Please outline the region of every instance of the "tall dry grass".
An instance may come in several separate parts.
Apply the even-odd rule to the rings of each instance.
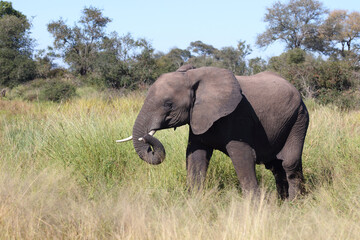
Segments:
[[[331,106],[320,106],[311,101],[307,102],[311,117],[310,125],[303,156],[307,195],[293,202],[281,202],[276,198],[274,181],[270,173],[261,166],[257,166],[257,175],[262,186],[263,194],[259,199],[243,198],[240,192],[235,172],[229,159],[217,151],[212,159],[207,179],[207,187],[202,193],[190,194],[186,190],[185,152],[188,127],[158,132],[157,137],[162,140],[167,151],[167,159],[160,166],[150,166],[140,160],[134,151],[131,143],[116,145],[115,140],[130,135],[132,126],[143,100],[143,95],[138,93],[122,97],[112,97],[98,96],[83,98],[62,104],[29,103],[20,101],[0,101],[0,239],[358,239],[360,230],[360,111],[342,112]]]

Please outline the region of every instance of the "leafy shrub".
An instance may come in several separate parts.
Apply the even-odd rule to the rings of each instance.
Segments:
[[[321,104],[332,104],[338,107],[342,110],[344,110],[359,109],[360,105],[360,98],[359,94],[355,91],[341,91],[330,89],[325,89],[323,88],[318,91],[316,100]]]
[[[61,78],[65,76],[67,73],[68,75],[68,71],[66,69],[60,68],[53,68],[55,69],[51,69],[47,74],[48,77],[51,78]]]
[[[345,62],[337,61],[321,61],[319,65],[316,70],[316,74],[315,83],[317,86],[317,88],[331,89],[339,91],[345,90],[350,88],[351,84],[352,72],[349,65]]]
[[[18,85],[12,89],[11,90],[7,96],[10,99],[20,99],[24,100],[29,101],[39,100],[40,91],[42,87],[45,83],[45,79],[37,79],[27,83]]]
[[[269,70],[274,71],[278,73],[294,85],[301,93],[303,97],[310,98],[314,97],[317,87],[314,81],[315,72],[316,64],[316,60],[310,55],[305,54],[304,50],[298,49],[299,50],[293,49],[276,57],[272,57],[269,61],[268,68]]]
[[[318,102],[325,105],[328,104],[333,103],[337,97],[338,98],[340,96],[340,92],[335,90],[327,89],[322,89],[317,92],[317,98],[316,98]]]
[[[43,100],[47,100],[56,102],[60,102],[64,100],[70,99],[76,95],[76,89],[74,85],[68,82],[62,81],[64,80],[60,80],[52,79],[54,80],[47,81],[43,87],[40,94],[40,98]]]
[[[288,64],[299,64],[305,62],[306,56],[306,52],[304,50],[297,48],[293,49],[292,49],[285,53],[284,56],[285,57]]]
[[[80,79],[83,84],[84,82],[84,86],[89,86],[94,87],[100,90],[101,90],[108,87],[106,84],[105,80],[103,78],[100,73],[92,73],[85,76],[81,76]]]
[[[324,60],[320,57],[316,58],[311,54],[307,54],[304,50],[298,49],[292,49],[276,57],[270,58],[268,68],[271,70],[277,72],[294,85],[301,93],[304,97],[309,98],[317,97],[319,102],[325,104],[332,103],[339,98],[337,103],[341,107],[348,108],[348,107],[352,108],[353,102],[357,102],[355,98],[353,100],[353,94],[342,94],[341,92],[350,90],[355,88],[360,77],[356,75],[355,70],[351,63],[349,61],[343,60],[342,61],[331,59]]]
[[[42,79],[37,79],[32,81],[25,84],[18,85],[18,86],[10,90],[9,94],[7,94],[7,98],[12,99],[20,99],[28,101],[40,100],[41,101],[49,101],[60,102],[64,100],[70,99],[76,95],[76,88],[74,84],[63,80],[55,79],[48,80]]]

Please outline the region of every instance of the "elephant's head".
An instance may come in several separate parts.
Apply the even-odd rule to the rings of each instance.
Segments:
[[[228,70],[211,67],[206,67],[195,69],[190,65],[184,65],[175,72],[161,75],[150,88],[144,103],[133,127],[133,143],[136,151],[141,159],[151,164],[159,164],[165,159],[165,149],[159,140],[152,136],[155,131],[168,128],[174,128],[185,124],[189,124],[193,133],[197,135],[205,133],[213,124],[216,120],[229,114],[235,110],[242,98],[241,90],[238,82],[233,74]]]

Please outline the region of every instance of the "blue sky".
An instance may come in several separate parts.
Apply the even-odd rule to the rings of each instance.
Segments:
[[[107,27],[108,32],[117,31],[120,36],[129,32],[136,38],[143,37],[150,41],[157,51],[167,52],[174,47],[185,48],[189,46],[190,42],[200,40],[217,48],[228,46],[236,46],[239,40],[245,40],[253,49],[252,57],[260,57],[267,59],[280,54],[284,48],[282,44],[275,44],[265,49],[259,49],[255,46],[256,36],[265,31],[266,24],[262,21],[266,11],[266,7],[270,7],[276,0],[223,0],[219,1],[201,0],[185,0],[179,1],[161,0],[45,0],[12,0],[13,7],[29,17],[33,17],[32,37],[37,41],[36,49],[43,49],[52,44],[53,39],[47,31],[46,25],[51,21],[58,20],[61,16],[71,27],[80,17],[82,9],[86,6],[93,6],[103,10],[103,14],[113,20]],[[341,9],[352,11],[360,11],[360,5],[359,0],[323,0],[324,6],[330,10]]]

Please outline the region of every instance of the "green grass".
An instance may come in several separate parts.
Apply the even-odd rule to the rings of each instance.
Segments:
[[[167,152],[167,159],[159,166],[151,166],[140,160],[136,154],[131,142],[116,145],[115,140],[131,135],[133,123],[144,99],[144,93],[132,93],[122,96],[92,93],[89,97],[82,97],[62,104],[0,100],[0,239],[293,239],[357,239],[360,233],[360,111],[343,112],[332,106],[321,106],[311,101],[307,102],[311,118],[303,156],[307,195],[293,202],[280,202],[276,197],[273,176],[262,166],[257,166],[257,175],[263,190],[263,197],[256,200],[242,197],[235,172],[230,159],[216,151],[212,159],[207,177],[206,189],[200,194],[189,194],[186,187],[185,152],[189,127],[160,131],[155,135],[162,141]]]

